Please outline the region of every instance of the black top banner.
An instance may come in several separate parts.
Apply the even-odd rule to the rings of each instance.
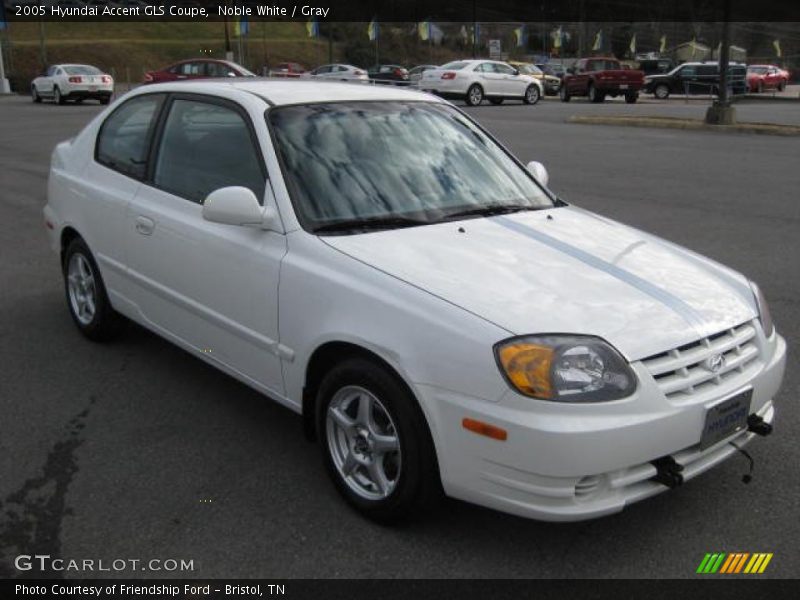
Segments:
[[[28,21],[183,20],[292,20],[299,21],[366,22],[375,19],[385,22],[416,22],[429,21],[456,22],[582,22],[704,22],[737,21],[800,21],[800,8],[796,0],[510,0],[205,0],[128,0],[124,2],[95,2],[87,4],[73,0],[2,0],[5,4],[7,22]]]

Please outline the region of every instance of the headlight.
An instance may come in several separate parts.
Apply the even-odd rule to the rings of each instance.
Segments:
[[[774,331],[774,326],[767,302],[757,283],[751,281],[750,286],[754,295],[759,313],[759,317],[765,334],[768,338],[771,337]]]
[[[589,336],[546,335],[518,337],[501,342],[495,346],[496,357],[502,372],[510,385],[524,395],[539,399],[573,403],[600,402],[615,400],[628,396],[636,390],[636,378],[626,361],[614,348],[599,338]]]

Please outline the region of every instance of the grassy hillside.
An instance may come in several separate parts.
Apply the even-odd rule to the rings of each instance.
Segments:
[[[144,71],[162,67],[176,60],[204,56],[222,58],[225,53],[224,25],[220,22],[204,23],[171,23],[156,22],[152,23],[44,23],[46,63],[77,62],[93,64],[114,74],[120,83],[129,81],[140,82]],[[253,23],[245,48],[245,65],[258,72],[262,66],[286,60],[294,60],[308,65],[328,60],[327,40],[308,39],[303,23]],[[6,36],[4,47],[7,53],[6,60],[12,85],[17,91],[27,89],[28,83],[41,69],[40,25],[36,23],[15,23]],[[238,41],[233,35],[233,26],[229,25],[231,44],[238,57]],[[340,49],[338,43],[334,48],[334,58],[338,57]]]
[[[223,22],[173,22],[51,23],[44,23],[45,63],[76,62],[93,64],[113,74],[120,84],[140,82],[145,71],[159,68],[177,60],[203,56],[222,58],[225,53],[225,31]],[[328,61],[329,48],[327,38],[312,39],[307,37],[305,24],[294,22],[254,22],[244,45],[244,65],[259,74],[264,66],[284,61],[295,61],[307,66],[314,66]],[[14,23],[3,37],[7,65],[13,90],[28,91],[29,83],[41,70],[43,60],[40,42],[40,23]],[[442,47],[431,48],[406,32],[402,27],[382,29],[381,61],[409,64],[446,61],[456,56],[453,50]],[[337,25],[333,50],[333,61],[354,62],[364,67],[373,61],[373,45],[366,39],[366,24]],[[228,24],[231,46],[238,60],[238,39],[234,37],[234,24]]]

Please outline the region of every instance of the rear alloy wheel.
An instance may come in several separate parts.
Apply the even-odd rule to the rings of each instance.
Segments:
[[[594,85],[590,83],[588,90],[588,98],[590,102],[595,103],[599,103],[603,102],[605,98],[604,94],[598,91]]]
[[[351,358],[337,365],[324,377],[317,395],[317,430],[320,434],[323,457],[327,470],[338,490],[349,503],[365,516],[380,522],[391,522],[413,515],[430,506],[442,495],[435,452],[427,423],[416,401],[397,377],[376,363],[362,358]]]
[[[538,86],[532,84],[527,88],[523,97],[523,103],[530,105],[535,105],[539,101],[541,95]]]
[[[58,87],[54,87],[54,94],[53,98],[55,103],[59,105],[61,105],[65,104],[65,101]]]
[[[96,263],[84,241],[77,237],[69,245],[64,255],[64,263],[63,268],[66,294],[69,310],[74,321],[81,333],[93,341],[106,341],[114,337],[120,330],[124,322],[123,317],[114,311],[108,299],[104,284]]]
[[[34,103],[41,103],[42,99],[38,92],[38,91],[35,85],[34,85],[31,90],[32,100]]]
[[[569,102],[571,98],[569,94],[566,89],[566,86],[562,84],[562,85],[559,90],[559,97],[562,102]]]
[[[466,99],[466,103],[470,106],[478,106],[482,103],[484,96],[483,90],[479,84],[473,84],[467,91]]]
[[[669,96],[669,87],[665,84],[658,84],[654,90],[654,95],[657,99],[662,100],[666,100]]]
[[[500,97],[501,98],[489,98],[489,102],[494,105],[500,105],[504,102],[504,98]]]

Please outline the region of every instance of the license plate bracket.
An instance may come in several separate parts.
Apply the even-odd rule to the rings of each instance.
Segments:
[[[619,84],[619,89],[623,90],[627,90],[629,86],[626,84],[621,84],[620,86]]]
[[[712,446],[738,432],[747,428],[747,420],[750,413],[750,407],[753,390],[748,389],[718,403],[707,409],[699,449],[704,450]]]

